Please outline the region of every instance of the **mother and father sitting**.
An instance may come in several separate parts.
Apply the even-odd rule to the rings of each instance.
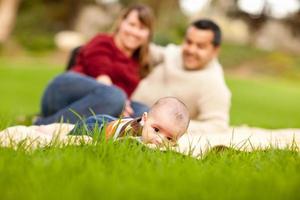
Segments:
[[[179,46],[172,44],[162,47],[151,43],[153,32],[153,13],[146,5],[135,5],[126,9],[120,16],[112,34],[99,34],[80,49],[75,58],[75,62],[71,69],[55,78],[47,87],[42,98],[41,109],[41,117],[36,121],[36,125],[48,124],[56,122],[67,122],[75,124],[80,120],[79,115],[85,119],[94,114],[96,119],[98,114],[104,114],[114,117],[135,117],[142,116],[157,99],[167,96],[172,96],[181,100],[188,108],[192,119],[203,132],[220,131],[228,128],[231,93],[225,83],[222,68],[217,59],[221,43],[221,30],[213,21],[206,19],[197,20],[188,26],[183,43]]]

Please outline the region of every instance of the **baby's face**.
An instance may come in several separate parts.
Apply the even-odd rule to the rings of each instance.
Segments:
[[[144,124],[143,128],[142,133],[143,142],[148,143],[155,144],[160,146],[165,144],[168,145],[168,144],[175,145],[179,138],[184,134],[186,130],[179,124],[173,121],[162,113],[159,115],[148,117],[143,116]]]

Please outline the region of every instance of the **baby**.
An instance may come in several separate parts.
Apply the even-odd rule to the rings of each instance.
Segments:
[[[29,137],[34,139],[35,142],[42,138],[49,140],[50,143],[52,137],[56,135],[63,138],[68,135],[87,135],[92,136],[95,134],[105,132],[105,139],[111,139],[115,140],[127,136],[131,136],[136,137],[144,143],[148,143],[157,145],[168,144],[174,145],[177,141],[186,131],[190,121],[188,109],[181,101],[173,97],[166,97],[158,100],[150,109],[149,113],[144,113],[141,117],[133,119],[134,118],[126,118],[120,119],[105,115],[98,115],[89,117],[76,125],[65,123],[55,123],[47,125],[33,126],[16,126],[8,128],[0,132],[0,141],[7,141],[8,145],[12,140],[17,143]]]
[[[158,100],[150,109],[148,113],[145,112],[141,117],[133,119],[134,118],[127,118],[119,119],[106,115],[98,115],[89,117],[85,121],[78,123],[75,127],[69,134],[72,135],[79,135],[86,134],[92,136],[95,132],[100,131],[105,127],[105,139],[115,139],[127,136],[134,136],[139,137],[143,143],[149,143],[157,145],[170,144],[172,145],[176,143],[181,136],[186,132],[190,121],[189,112],[185,104],[176,98],[172,97],[166,97]]]

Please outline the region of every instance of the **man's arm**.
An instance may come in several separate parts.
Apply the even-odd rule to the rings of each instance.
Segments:
[[[150,55],[151,63],[153,66],[157,66],[159,64],[164,61],[164,57],[165,47],[157,45],[153,43],[151,43],[150,46]]]
[[[224,82],[220,82],[214,84],[208,85],[206,92],[198,100],[197,105],[199,113],[196,120],[191,121],[188,131],[192,134],[195,134],[219,132],[225,131],[229,126],[231,99],[231,94]]]

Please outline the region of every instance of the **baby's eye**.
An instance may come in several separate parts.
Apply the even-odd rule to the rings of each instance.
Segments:
[[[159,132],[159,129],[155,127],[153,128],[155,132]]]
[[[167,137],[165,138],[169,141],[172,141],[173,140],[172,137]]]

